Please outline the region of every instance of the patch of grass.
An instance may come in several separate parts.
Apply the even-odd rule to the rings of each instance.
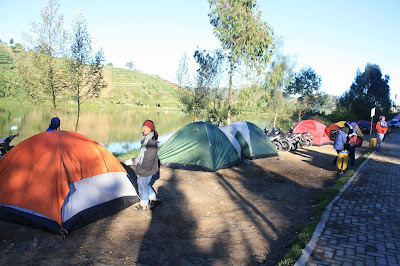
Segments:
[[[140,150],[138,149],[134,149],[136,150],[131,150],[125,153],[113,153],[113,154],[120,162],[124,162],[129,159],[131,159],[135,157],[139,154]]]
[[[358,168],[369,156],[373,150],[367,150],[357,161],[357,163],[353,169],[349,169],[345,174],[336,181],[334,185],[318,193],[314,200],[309,203],[315,205],[315,207],[311,218],[311,221],[303,225],[299,226],[295,229],[298,233],[294,239],[288,244],[289,250],[284,257],[278,264],[280,266],[288,265],[292,265],[300,258],[302,250],[310,240],[314,232],[316,227],[320,221],[323,214],[326,208],[334,198],[338,195],[340,191],[343,187],[354,174]]]

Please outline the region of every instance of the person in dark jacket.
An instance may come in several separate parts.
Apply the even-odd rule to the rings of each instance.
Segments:
[[[141,147],[139,155],[136,157],[134,162],[136,166],[136,173],[138,177],[138,182],[140,201],[140,205],[135,207],[138,210],[146,210],[153,209],[162,202],[158,199],[157,200],[157,195],[151,186],[150,182],[153,176],[158,173],[159,169],[159,159],[157,153],[158,138],[158,134],[155,130],[154,123],[150,120],[146,120],[143,124],[142,131],[143,129],[143,134],[141,140]],[[150,201],[150,208],[149,205],[149,200]]]
[[[349,167],[350,169],[354,167],[355,165],[355,155],[356,145],[355,145],[357,137],[357,126],[356,122],[346,122],[345,126],[349,127],[349,132],[347,142],[347,148],[349,152]]]
[[[59,130],[60,128],[60,119],[57,117],[53,117],[51,120],[51,122],[48,129],[47,128],[46,132],[48,131],[52,131]]]
[[[347,143],[347,136],[349,132],[349,127],[343,127],[345,128],[341,128],[339,132],[335,138],[333,147],[337,152],[338,153],[345,150],[345,146]],[[335,165],[337,161],[338,158],[337,155],[332,163],[332,165]]]

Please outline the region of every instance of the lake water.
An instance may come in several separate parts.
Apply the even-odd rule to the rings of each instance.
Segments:
[[[97,111],[87,111],[83,112],[80,118],[79,128],[77,132],[86,136],[100,143],[111,152],[115,152],[122,153],[134,149],[140,148],[139,140],[141,139],[143,121],[147,119],[154,121],[159,137],[160,144],[165,143],[172,134],[184,126],[192,122],[192,118],[178,111],[137,111],[139,110],[108,112],[99,110]],[[45,131],[48,127],[51,119],[54,115],[50,112],[40,107],[36,107],[26,110],[21,107],[7,109],[0,107],[0,127],[1,133],[0,138],[8,136],[10,128],[14,125],[18,126],[19,137],[14,139],[11,144],[15,145],[32,136]],[[69,110],[59,110],[59,115],[61,122],[61,130],[74,131],[76,118],[76,112]],[[257,120],[249,121],[254,123],[262,129],[269,125],[262,118]]]

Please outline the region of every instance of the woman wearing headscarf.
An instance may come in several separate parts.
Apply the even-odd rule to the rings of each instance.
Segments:
[[[146,210],[153,209],[162,202],[158,199],[157,200],[157,195],[151,186],[150,182],[152,178],[159,170],[159,159],[157,153],[158,138],[158,134],[155,130],[154,123],[150,120],[146,120],[143,124],[142,129],[143,133],[141,139],[141,147],[139,155],[136,157],[134,162],[136,166],[136,173],[138,177],[138,182],[140,201],[140,205],[135,207],[138,210]],[[149,200],[150,202],[150,208],[149,205]]]

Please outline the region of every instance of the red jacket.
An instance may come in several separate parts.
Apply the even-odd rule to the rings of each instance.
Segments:
[[[388,125],[386,121],[381,121],[383,120],[379,121],[376,125],[376,130],[377,132],[382,134],[386,134],[386,133],[388,129]]]

